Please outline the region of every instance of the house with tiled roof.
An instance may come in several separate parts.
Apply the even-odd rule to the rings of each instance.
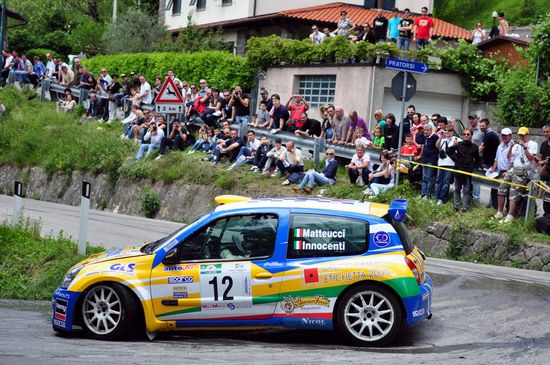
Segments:
[[[340,12],[344,10],[348,12],[348,17],[356,24],[367,22],[372,23],[376,15],[376,7],[377,1],[369,0],[349,0],[345,2],[335,2],[327,0],[279,0],[275,1],[261,0],[188,0],[184,2],[175,0],[168,0],[164,5],[162,0],[160,14],[169,32],[176,33],[187,26],[188,15],[191,15],[194,23],[202,27],[220,27],[223,31],[224,41],[233,42],[237,53],[244,53],[246,42],[251,36],[260,36],[279,35],[285,38],[300,39],[307,38],[312,24],[335,29]],[[448,40],[471,39],[470,31],[439,19],[434,18],[435,25],[433,34],[434,38]],[[383,0],[385,15],[388,19],[392,17],[391,10],[394,6],[401,10],[409,8],[413,19],[417,17],[421,7],[425,6],[432,10],[433,0]]]

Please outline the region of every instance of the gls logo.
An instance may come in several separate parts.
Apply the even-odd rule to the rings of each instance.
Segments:
[[[119,263],[117,263],[110,266],[110,270],[114,271],[118,271],[124,273],[133,273],[135,269],[135,263],[125,264]]]

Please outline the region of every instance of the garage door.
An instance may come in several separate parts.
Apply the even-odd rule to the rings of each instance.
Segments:
[[[454,95],[432,93],[428,92],[417,92],[413,98],[405,104],[413,104],[415,107],[418,113],[430,115],[438,113],[449,118],[456,118],[461,119],[462,111],[462,97]],[[401,114],[401,103],[394,98],[389,88],[385,88],[383,103],[383,113],[393,113],[398,121]]]

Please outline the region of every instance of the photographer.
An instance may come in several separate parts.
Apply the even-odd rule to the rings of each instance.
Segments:
[[[474,168],[479,168],[481,164],[481,161],[479,153],[479,148],[476,144],[472,143],[473,131],[471,128],[465,128],[463,134],[463,141],[459,142],[456,140],[447,150],[447,154],[450,156],[454,156],[455,165],[455,169],[466,172],[471,173],[473,172]],[[460,211],[465,212],[469,207],[469,203],[471,195],[471,185],[472,177],[466,174],[456,173],[454,177],[454,184],[455,188],[454,193],[454,207],[455,211],[459,210],[462,191],[462,202],[463,206]]]
[[[454,161],[446,152],[449,147],[461,141],[458,137],[454,136],[454,127],[451,125],[446,125],[441,132],[442,138],[438,139],[436,143],[436,147],[439,151],[438,166],[446,168],[453,169],[455,165]],[[436,178],[435,189],[435,197],[437,200],[437,206],[447,202],[449,195],[449,191],[450,185],[453,179],[453,172],[448,170],[438,169]]]
[[[154,150],[159,148],[162,140],[164,136],[164,133],[162,129],[157,127],[156,122],[152,122],[150,127],[144,137],[144,141],[148,142],[150,143],[142,143],[139,148],[138,152],[136,156],[136,160],[140,160],[145,152],[148,157]]]
[[[250,99],[248,95],[243,93],[241,86],[236,86],[233,93],[231,100],[229,104],[232,108],[232,113],[231,120],[235,121],[238,124],[244,124],[248,125],[251,121],[249,105]]]
[[[158,160],[164,156],[167,147],[182,151],[185,147],[191,143],[191,139],[190,134],[186,127],[182,127],[178,119],[174,119],[171,125],[173,127],[168,137],[164,137],[161,139],[159,155],[156,159]]]
[[[364,194],[374,196],[391,189],[395,186],[395,163],[396,157],[395,155],[385,150],[380,157],[381,165],[373,172],[368,175],[369,184],[369,188],[364,191]]]
[[[498,187],[498,203],[497,212],[494,217],[497,219],[503,218],[503,212],[506,199],[508,196],[509,204],[509,209],[508,214],[504,219],[505,223],[512,221],[514,217],[518,203],[525,189],[517,185],[526,185],[536,171],[535,157],[538,151],[538,146],[536,142],[529,140],[529,129],[521,126],[518,130],[519,141],[516,143],[512,141],[512,145],[507,155],[512,159],[513,168],[508,172],[504,178],[504,182]],[[509,182],[516,184],[515,186],[511,186]]]

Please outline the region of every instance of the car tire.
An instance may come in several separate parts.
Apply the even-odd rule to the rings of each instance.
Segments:
[[[138,309],[138,304],[136,300],[129,290],[121,284],[115,283],[101,283],[90,288],[84,293],[80,308],[83,332],[90,338],[102,340],[111,340],[127,338],[131,333],[133,324],[137,323]]]
[[[338,331],[342,334],[349,343],[360,346],[382,346],[390,342],[396,335],[401,327],[402,317],[401,308],[398,300],[393,292],[379,285],[362,285],[353,288],[346,292],[340,300],[337,308],[336,317],[336,323]]]

